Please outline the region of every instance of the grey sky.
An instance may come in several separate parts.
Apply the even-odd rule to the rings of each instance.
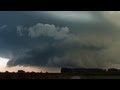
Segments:
[[[119,13],[117,12],[112,13],[105,11],[107,12],[93,11],[25,11],[18,11],[13,11],[5,12],[1,11],[0,14],[0,29],[2,32],[0,31],[0,56],[3,57],[9,58],[8,66],[15,66],[19,65],[24,66],[36,66],[53,67],[57,68],[58,67],[90,67],[94,67],[98,68],[101,67],[103,68],[117,65],[117,69],[120,63],[119,56],[120,51],[119,42],[120,35],[119,18]]]

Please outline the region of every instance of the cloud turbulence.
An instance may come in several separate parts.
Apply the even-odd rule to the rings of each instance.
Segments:
[[[107,12],[102,12],[98,11],[94,12],[81,12],[83,11],[76,12],[72,11],[64,12],[58,12],[62,14],[57,15],[57,14],[54,10],[53,14],[52,11],[46,12],[43,11],[39,12],[17,12],[11,15],[10,17],[14,16],[17,13],[22,13],[20,17],[19,15],[18,18],[22,17],[23,13],[25,15],[27,20],[30,20],[27,22],[23,23],[19,19],[16,20],[16,25],[13,25],[9,23],[3,25],[1,28],[5,29],[5,30],[1,32],[1,37],[0,41],[2,44],[0,46],[3,50],[5,52],[0,55],[7,58],[8,54],[10,59],[7,64],[9,66],[18,66],[16,65],[25,66],[49,67],[59,68],[64,67],[75,67],[96,68],[106,68],[111,67],[120,68],[120,59],[119,61],[120,55],[119,56],[120,50],[120,40],[119,42],[120,34],[120,29],[119,25],[116,26],[117,21],[112,20],[114,19],[116,14],[112,14],[106,11]],[[11,26],[12,27],[8,30],[7,26]],[[30,17],[29,13],[33,14]],[[87,17],[88,18],[81,18],[83,17]],[[71,14],[72,15],[67,15],[67,14]],[[75,16],[75,21],[74,18],[74,14]],[[85,19],[85,23],[84,20]]]

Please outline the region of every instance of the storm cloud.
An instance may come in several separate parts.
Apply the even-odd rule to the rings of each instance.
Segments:
[[[81,12],[83,11],[76,12],[72,11],[64,12],[59,12],[59,13],[50,11],[48,12],[44,12],[40,11],[42,12],[27,12],[29,13],[22,12],[24,15],[18,15],[20,17],[19,21],[17,18],[15,25],[7,24],[9,27],[12,26],[11,28],[5,28],[4,27],[5,31],[1,33],[0,40],[1,43],[0,48],[3,48],[3,51],[7,51],[5,53],[1,53],[1,56],[8,56],[8,51],[10,54],[10,59],[8,62],[8,66],[27,66],[48,67],[53,67],[57,68],[66,67],[77,67],[98,68],[103,68],[114,67],[119,68],[120,60],[119,61],[120,55],[119,56],[120,50],[120,46],[119,48],[120,42],[119,40],[120,36],[120,29],[119,25],[116,26],[114,19],[113,21],[114,14],[112,15],[107,12]],[[27,19],[23,20],[22,17],[23,16]],[[22,20],[25,22],[21,23]]]
[[[68,34],[69,32],[69,28],[68,27],[64,27],[60,28],[59,27],[55,27],[55,25],[52,25],[39,23],[33,26],[28,28],[26,27],[22,28],[22,26],[18,26],[17,29],[18,32],[21,37],[23,35],[22,31],[23,31],[27,30],[28,32],[28,36],[33,37],[31,38],[36,38],[42,36],[48,37],[52,37],[57,40],[67,38],[68,36],[67,32]]]
[[[69,32],[72,31],[67,27],[58,27],[54,25],[38,23],[38,24],[29,27],[19,26],[18,26],[17,30],[21,31],[18,35],[22,36],[21,35],[21,34],[27,32],[26,35],[27,36],[33,39],[39,38],[39,41],[43,39],[47,44],[44,48],[42,47],[33,48],[28,50],[29,51],[23,52],[22,51],[20,52],[24,55],[20,56],[20,53],[15,59],[15,57],[8,62],[8,65],[28,65],[37,66],[42,67],[40,66],[51,67],[87,67],[91,68],[96,67],[96,68],[101,67],[106,67],[107,60],[105,59],[106,57],[107,56],[103,54],[105,49],[106,51],[108,47],[110,42],[106,40],[111,39],[110,38],[108,34],[104,35],[100,36],[94,35],[92,30],[90,34],[88,32],[84,33],[88,36],[82,36],[81,38],[80,34],[76,33],[77,34]],[[105,43],[104,40],[105,38],[101,38],[104,37],[108,37],[109,37],[108,39],[106,38]],[[95,33],[97,34],[97,32]],[[23,28],[20,28],[21,27]]]

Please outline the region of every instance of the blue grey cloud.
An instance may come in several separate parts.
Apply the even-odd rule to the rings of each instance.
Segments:
[[[120,35],[119,27],[114,24],[109,20],[115,16],[113,16],[108,18],[106,17],[110,15],[108,14],[103,14],[103,12],[96,11],[96,12],[91,11],[87,12],[87,11],[83,12],[79,11],[80,12],[69,11],[71,12],[51,12],[44,11],[34,12],[16,12],[18,11],[2,12],[1,10],[0,15],[0,25],[3,30],[0,34],[0,56],[3,57],[9,58],[8,66],[14,66],[18,65],[27,66],[35,66],[56,67],[62,67],[66,66],[71,67],[108,67],[117,65],[117,68],[120,63],[119,58],[119,44],[120,46],[119,39],[119,33]]]
[[[4,25],[0,27],[0,29],[3,29],[7,27],[7,25]]]

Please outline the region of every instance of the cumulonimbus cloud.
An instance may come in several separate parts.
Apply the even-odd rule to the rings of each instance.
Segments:
[[[16,55],[16,52],[13,58],[8,63],[8,65],[12,66],[17,65],[23,65],[42,66],[61,67],[65,66],[72,67],[100,67],[101,65],[99,60],[102,55],[101,56],[101,51],[106,48],[104,44],[100,44],[101,42],[95,44],[95,42],[91,41],[91,43],[89,43],[87,42],[91,39],[87,37],[88,41],[87,39],[86,42],[84,38],[80,38],[79,34],[75,34],[71,33],[69,28],[67,27],[57,27],[54,25],[38,23],[38,24],[35,25],[30,27],[25,27],[21,26],[18,28],[17,29],[19,35],[24,37],[25,36],[21,35],[22,33],[27,32],[27,36],[33,39],[39,38],[40,41],[43,37],[45,37],[50,38],[45,41],[45,42],[49,42],[48,41],[51,40],[53,41],[48,43],[47,47],[41,48],[39,47],[35,48],[37,47],[32,48],[27,51],[21,51],[21,54]],[[97,40],[96,41],[97,43]]]
[[[8,63],[9,66],[14,66],[18,65],[25,66],[37,66],[56,67],[83,67],[96,68],[103,67],[101,68],[115,66],[118,68],[120,64],[120,59],[119,61],[120,55],[119,56],[120,47],[119,49],[120,43],[119,38],[120,32],[119,28],[113,25],[108,19],[109,18],[101,18],[101,22],[95,23],[88,23],[83,26],[81,26],[78,28],[72,29],[69,27],[59,27],[53,24],[47,24],[39,23],[32,26],[18,26],[17,31],[18,35],[20,35],[20,38],[23,37],[27,38],[30,42],[30,40],[36,42],[32,43],[33,47],[26,47],[26,49],[20,50],[19,49],[20,53],[13,53],[13,57]]]
[[[57,27],[54,25],[52,25],[39,23],[33,26],[28,28],[26,27],[23,28],[22,26],[17,26],[17,32],[18,32],[20,36],[24,36],[23,35],[22,31],[28,31],[28,36],[32,37],[33,38],[42,37],[40,36],[44,36],[47,37],[45,36],[52,37],[57,40],[58,39],[63,39],[68,37],[69,29],[68,27],[63,27],[59,28],[61,27]]]

